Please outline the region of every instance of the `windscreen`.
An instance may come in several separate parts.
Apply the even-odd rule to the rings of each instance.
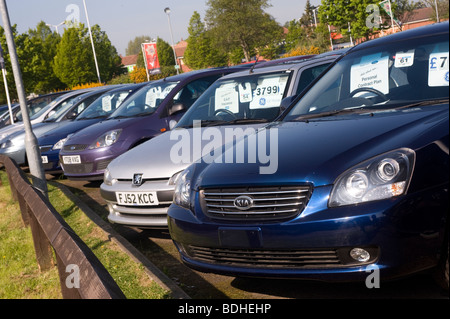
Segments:
[[[144,87],[137,92],[129,99],[118,108],[115,112],[111,114],[110,119],[119,118],[124,118],[148,115],[154,113],[170,92],[177,86],[178,82],[156,81]]]
[[[285,96],[288,80],[289,82],[290,72],[285,71],[273,73],[247,74],[246,75],[229,79],[221,79],[217,81],[207,90],[202,95],[182,118],[176,127],[192,127],[195,121],[201,121],[205,124],[221,124],[226,122],[235,123],[238,121],[253,120],[270,121],[277,117],[280,113],[280,107],[281,101]]]
[[[351,53],[343,58],[335,65],[312,87],[289,112],[284,119],[288,121],[304,117],[313,117],[322,114],[354,110],[364,111],[405,107],[414,103],[422,103],[449,99],[449,44],[448,35],[437,35],[415,40],[401,41],[389,45],[373,47]]]

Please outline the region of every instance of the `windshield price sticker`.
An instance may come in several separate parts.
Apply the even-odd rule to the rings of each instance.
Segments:
[[[377,90],[385,94],[389,94],[389,73],[388,75],[389,60],[387,56],[380,58],[374,60],[351,66],[351,85],[350,92],[360,88],[372,88]]]
[[[246,103],[251,102],[253,98],[252,93],[251,84],[247,82],[248,83],[243,83],[239,84],[239,94],[240,102],[242,103]]]
[[[286,78],[276,77],[276,78],[273,77],[269,78],[265,78],[261,81],[253,92],[253,99],[250,105],[250,109],[256,109],[276,107],[280,105],[283,95],[286,84],[287,83]]]
[[[156,192],[116,192],[116,198],[119,205],[143,206],[154,206],[159,205],[159,201],[158,201]]]
[[[112,107],[111,98],[110,96],[106,96],[102,98],[102,107],[103,111],[107,112],[111,111]]]
[[[414,56],[415,50],[409,50],[411,51],[403,52],[397,52],[395,56],[395,61],[394,66],[397,68],[408,67],[413,65],[414,60]]]
[[[430,54],[429,61],[429,69],[428,84],[430,87],[445,86],[449,86],[449,52],[443,52],[437,53]]]
[[[222,87],[216,89],[215,96],[215,110],[224,109],[228,110],[234,113],[239,113],[239,105],[238,101],[239,97],[234,85],[226,85]]]

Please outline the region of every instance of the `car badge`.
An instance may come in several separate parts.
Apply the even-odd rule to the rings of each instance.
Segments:
[[[142,179],[143,175],[144,174],[134,174],[133,177],[133,183],[132,181],[133,186],[140,186],[142,185],[143,177]]]
[[[75,150],[77,148],[75,146],[71,146],[70,149],[71,150]]]
[[[253,198],[243,195],[238,197],[234,199],[234,205],[237,209],[242,210],[246,210],[250,209],[253,205]]]

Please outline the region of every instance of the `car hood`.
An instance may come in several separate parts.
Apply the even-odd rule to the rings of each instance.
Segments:
[[[154,179],[169,178],[176,173],[183,170],[188,166],[201,157],[202,150],[220,147],[224,144],[242,136],[240,133],[253,134],[260,128],[268,124],[244,125],[239,125],[219,126],[184,129],[186,128],[177,129],[164,133],[124,153],[113,160],[108,166],[112,176],[117,179],[128,179],[137,173],[142,173],[144,179]],[[236,135],[229,134],[236,131]],[[194,144],[194,140],[199,142]]]
[[[128,118],[124,119],[114,119],[106,120],[96,123],[85,128],[72,135],[66,143],[69,144],[92,144],[98,137],[107,132],[116,129],[124,129],[127,127],[136,123],[137,118]]]
[[[425,145],[420,143],[431,143],[427,135],[432,127],[444,123],[448,134],[448,104],[440,107],[429,107],[423,110],[411,109],[381,112],[370,114],[356,114],[318,119],[304,122],[290,122],[276,123],[259,132],[257,136],[258,152],[263,144],[269,160],[257,157],[256,163],[202,163],[192,166],[197,177],[195,187],[206,187],[256,185],[289,185],[303,183],[310,183],[316,186],[331,185],[341,173],[363,161],[380,154],[403,147],[408,147],[415,150]],[[263,135],[276,137],[276,142],[269,145],[269,138],[263,139]],[[245,147],[247,159],[249,151]]]
[[[38,138],[38,145],[45,145],[54,144],[67,136],[96,123],[102,119],[90,119],[86,120],[74,121],[68,122],[61,126],[57,128],[47,132],[43,135]]]
[[[60,122],[52,122],[44,123],[46,122],[39,123],[32,125],[32,130],[34,135],[38,138],[46,134],[50,134],[56,129],[65,125],[67,123],[64,121]],[[22,129],[10,134],[7,138],[14,142],[15,144],[19,144],[20,142],[25,143],[25,139],[26,133],[23,129],[25,127],[22,127]]]

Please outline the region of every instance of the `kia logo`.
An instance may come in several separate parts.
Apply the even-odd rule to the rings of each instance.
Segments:
[[[238,196],[234,201],[234,205],[237,209],[242,210],[246,210],[250,209],[253,205],[253,200],[251,197],[247,196]]]

